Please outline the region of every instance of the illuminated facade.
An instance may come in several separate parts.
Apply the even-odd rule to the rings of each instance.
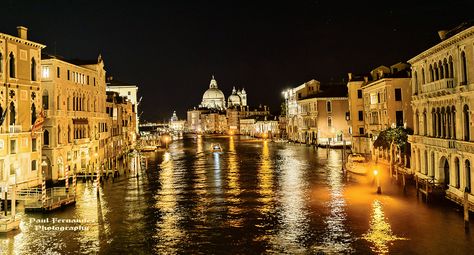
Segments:
[[[413,128],[411,102],[411,93],[409,64],[399,63],[389,67],[383,66],[378,67],[370,72],[370,74],[362,78],[349,74],[348,91],[349,99],[350,117],[349,122],[351,126],[353,151],[358,153],[371,154],[374,156],[388,157],[387,152],[377,151],[373,149],[373,143],[377,138],[380,132],[391,127],[396,126]]]
[[[44,124],[43,143],[43,154],[48,165],[47,170],[47,178],[55,182],[65,178],[66,167],[73,172],[80,173],[95,172],[98,167],[104,168],[106,161],[105,157],[106,141],[109,137],[108,128],[108,119],[105,106],[106,100],[105,73],[103,60],[100,56],[96,59],[90,60],[68,60],[49,55],[44,55],[41,64],[42,74],[41,79],[43,108],[45,112],[46,119]]]
[[[20,188],[25,188],[41,184],[41,129],[33,134],[31,129],[41,109],[41,92],[40,79],[41,51],[46,46],[27,40],[27,29],[23,27],[18,27],[18,37],[0,33],[0,111],[4,119],[0,127],[0,184],[4,186],[16,184]]]
[[[473,178],[474,146],[473,124],[474,92],[474,25],[466,23],[449,31],[440,31],[439,34],[442,41],[409,60],[412,67],[412,96],[414,131],[414,135],[409,138],[412,152],[412,169],[419,178],[426,178],[434,180],[434,183],[445,188],[447,197],[459,202],[463,199],[465,190],[468,194],[468,198],[473,209],[474,198],[472,188],[474,184]]]
[[[119,93],[119,96],[124,97],[125,97],[130,101],[132,105],[132,109],[135,114],[136,118],[135,122],[134,120],[135,126],[135,132],[138,134],[139,119],[138,108],[140,101],[138,98],[138,86],[135,85],[122,82],[116,80],[112,77],[108,77],[106,90],[115,92]]]
[[[136,115],[131,101],[126,97],[121,96],[118,92],[109,91],[105,94],[107,95],[106,104],[106,112],[108,116],[106,128],[105,132],[109,134],[105,141],[104,148],[105,146],[105,153],[104,157],[106,169],[119,169],[118,164],[127,164],[126,158],[128,153],[136,146],[136,135],[135,131],[136,123]]]
[[[338,87],[330,87],[321,90],[319,81],[312,80],[293,89],[288,90],[284,92],[287,106],[287,131],[289,140],[302,143],[320,145],[332,144],[333,145],[341,145],[344,140],[346,144],[350,145],[350,138],[349,127],[347,122],[348,114],[348,100],[343,89],[342,90]]]

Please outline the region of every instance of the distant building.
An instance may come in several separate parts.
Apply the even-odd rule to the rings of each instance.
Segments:
[[[105,164],[107,169],[119,169],[119,163],[125,164],[129,163],[125,159],[130,151],[135,148],[137,135],[135,131],[136,123],[136,114],[133,109],[133,104],[126,97],[120,96],[118,92],[108,91],[107,93],[106,106],[106,112],[108,115],[108,124],[105,131],[109,133],[109,137],[105,143],[106,150],[105,151]]]
[[[32,132],[32,127],[42,109],[41,104],[41,88],[40,84],[41,54],[42,50],[45,46],[27,39],[27,28],[19,26],[18,37],[0,33],[0,85],[2,89],[0,97],[0,111],[4,118],[0,126],[0,186],[16,185],[20,188],[35,186],[41,183],[42,144],[41,129]]]
[[[231,95],[228,97],[227,106],[224,94],[218,87],[214,76],[212,76],[209,87],[204,94],[200,105],[192,109],[187,112],[187,130],[190,132],[225,133],[238,134],[240,131],[240,119],[250,116],[257,115],[269,115],[269,109],[265,105],[251,110],[247,103],[247,94],[245,90],[246,89],[236,90],[234,86]]]
[[[113,91],[119,93],[119,96],[124,97],[126,97],[132,104],[133,108],[132,108],[136,116],[136,120],[133,122],[136,123],[135,131],[138,135],[139,118],[138,107],[139,103],[138,94],[138,86],[133,84],[131,84],[116,80],[112,77],[108,77],[107,82],[107,91]]]
[[[443,187],[448,198],[461,203],[466,190],[471,209],[474,209],[474,197],[472,188],[474,184],[474,174],[472,165],[474,161],[473,113],[474,105],[474,27],[472,23],[465,23],[451,30],[438,32],[442,41],[407,61],[412,65],[412,102],[414,130],[414,135],[410,137],[412,160],[411,168],[419,178],[434,180],[435,184]]]
[[[186,122],[185,120],[179,120],[178,115],[177,117],[176,111],[174,111],[172,116],[170,120],[170,126],[169,124],[170,129],[174,132],[183,132],[185,128]]]
[[[297,87],[284,92],[286,100],[287,110],[287,128],[288,138],[292,141],[309,144],[322,145],[330,144],[335,145],[341,145],[346,140],[346,144],[350,145],[350,136],[349,127],[347,123],[348,113],[348,101],[345,90],[337,86],[322,89],[318,81],[312,80]]]

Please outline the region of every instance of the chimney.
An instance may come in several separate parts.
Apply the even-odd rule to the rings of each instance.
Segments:
[[[446,35],[448,31],[446,30],[440,30],[439,29],[438,34],[441,40],[445,40],[446,39]]]
[[[368,77],[366,76],[364,76],[364,79],[365,83],[368,83]]]
[[[28,28],[21,26],[17,26],[18,36],[18,37],[22,39],[27,40],[27,34]]]
[[[353,74],[352,73],[348,73],[348,80],[351,81],[353,76]]]

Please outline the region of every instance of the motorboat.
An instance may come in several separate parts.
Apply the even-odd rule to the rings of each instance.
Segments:
[[[370,169],[370,165],[368,161],[367,161],[365,157],[359,154],[350,154],[348,157],[345,167],[347,171],[357,174],[364,175],[366,175]]]
[[[223,150],[220,144],[216,143],[211,145],[211,150],[214,152],[222,152]]]

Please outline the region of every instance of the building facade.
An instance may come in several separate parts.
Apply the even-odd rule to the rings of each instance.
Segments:
[[[471,166],[474,159],[473,113],[474,101],[474,26],[470,24],[466,23],[449,31],[440,31],[441,42],[428,49],[409,60],[412,67],[412,96],[414,131],[414,135],[409,138],[411,144],[412,162],[412,170],[418,177],[431,179],[445,190],[447,197],[459,202],[463,200],[464,192],[468,192],[468,198],[473,209],[474,198],[472,188],[474,184],[473,177],[474,173]]]
[[[106,161],[106,142],[109,137],[108,128],[108,117],[106,113],[106,92],[104,63],[101,57],[91,60],[68,60],[50,55],[44,55],[41,63],[42,101],[45,117],[43,137],[43,155],[47,164],[47,179],[55,182],[65,178],[67,169],[76,173],[94,173],[99,167],[104,168]]]
[[[380,66],[371,71],[367,76],[359,77],[349,74],[349,81],[347,85],[350,110],[349,116],[350,116],[349,122],[351,126],[352,136],[353,151],[357,153],[370,154],[374,157],[387,157],[387,151],[381,151],[374,149],[373,144],[381,132],[391,127],[397,127],[413,128],[412,112],[411,105],[411,80],[410,65],[403,63],[398,63],[389,67],[385,66]]]
[[[312,80],[293,89],[288,90],[284,92],[287,106],[287,131],[289,140],[306,144],[321,145],[342,145],[344,140],[349,146],[350,140],[349,126],[347,122],[349,109],[345,90],[336,86],[332,86],[322,90],[318,81]]]
[[[41,132],[32,132],[32,128],[41,110],[41,90],[40,81],[41,51],[46,46],[27,40],[27,27],[18,27],[18,37],[0,33],[0,109],[2,122],[0,126],[0,185],[5,186],[16,184],[19,188],[25,188],[41,184],[41,165],[42,161],[41,150]]]
[[[138,128],[139,124],[139,118],[138,107],[140,103],[140,101],[138,98],[138,86],[136,85],[131,84],[115,80],[113,77],[108,77],[106,90],[109,91],[117,92],[121,97],[125,97],[131,102],[133,113],[134,111],[136,120],[133,122],[136,124],[135,129],[135,134],[139,132]]]

